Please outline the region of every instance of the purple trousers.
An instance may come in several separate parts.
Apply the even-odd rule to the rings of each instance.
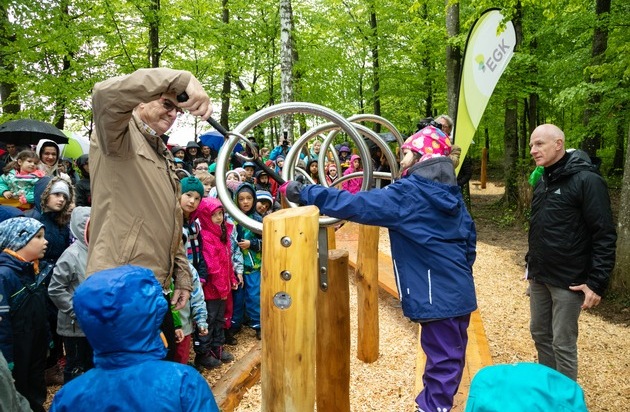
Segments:
[[[415,399],[420,411],[427,412],[449,412],[453,405],[453,400],[460,384],[465,363],[465,356],[468,339],[467,330],[470,320],[470,314],[463,316],[421,323],[421,345],[426,357],[426,362],[423,377],[423,389]]]

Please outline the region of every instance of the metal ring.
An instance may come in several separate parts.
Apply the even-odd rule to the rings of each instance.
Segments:
[[[359,143],[360,148],[365,155],[370,154],[365,144],[354,126],[339,114],[325,107],[310,103],[297,102],[293,103],[283,103],[265,108],[248,117],[237,126],[223,145],[218,155],[215,175],[220,177],[225,175],[229,157],[239,140],[235,133],[245,134],[254,127],[264,121],[277,115],[301,113],[310,114],[322,117],[340,126],[343,131],[351,138]],[[262,233],[262,223],[258,222],[244,214],[232,201],[228,194],[224,178],[216,178],[217,193],[226,210],[231,216],[245,227],[259,234]],[[368,172],[371,181],[371,168],[368,168]]]

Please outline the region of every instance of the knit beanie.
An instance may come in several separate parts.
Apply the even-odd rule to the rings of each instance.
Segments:
[[[256,194],[257,201],[268,201],[270,205],[270,207],[273,206],[273,198],[270,192],[265,190],[258,190],[257,189]]]
[[[451,145],[450,138],[441,130],[433,126],[428,126],[408,138],[402,146],[402,149],[407,149],[418,153],[422,156],[419,161],[424,161],[434,157],[447,156],[451,151]]]
[[[189,176],[184,178],[180,180],[181,186],[181,193],[183,194],[189,192],[195,192],[199,193],[202,198],[204,197],[205,191],[204,187],[201,181],[197,177]]]
[[[229,190],[233,193],[236,191],[241,184],[240,180],[238,181],[232,180],[228,180],[230,181],[226,181],[226,185]]]
[[[63,181],[64,180],[59,180],[52,184],[50,191],[50,194],[57,194],[61,193],[61,194],[65,195],[66,199],[70,199],[71,198],[70,194],[70,190],[68,185],[67,182]]]
[[[9,249],[13,251],[17,251],[25,247],[44,225],[39,221],[35,219],[26,217],[14,217],[6,220],[0,223],[0,250]]]

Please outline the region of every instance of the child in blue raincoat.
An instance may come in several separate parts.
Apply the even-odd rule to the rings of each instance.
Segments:
[[[451,146],[449,138],[440,130],[430,125],[407,139],[402,148],[405,157],[401,160],[402,178],[384,188],[353,194],[346,191],[315,185],[303,186],[296,182],[288,182],[280,188],[291,202],[318,206],[322,214],[363,224],[382,226],[389,228],[392,256],[398,289],[404,315],[412,320],[421,324],[421,345],[427,357],[423,378],[424,387],[415,400],[421,411],[451,410],[463,373],[470,315],[477,307],[472,268],[476,255],[476,232],[474,224],[466,208],[457,183],[452,162],[448,156]]]
[[[94,273],[76,289],[73,300],[74,308],[78,320],[94,350],[94,368],[69,382],[54,396],[50,412],[68,411],[119,410],[155,412],[160,411],[219,412],[218,408],[206,380],[191,366],[162,360],[166,356],[165,339],[159,330],[168,308],[168,303],[164,298],[161,286],[150,269],[131,265],[126,265]]]

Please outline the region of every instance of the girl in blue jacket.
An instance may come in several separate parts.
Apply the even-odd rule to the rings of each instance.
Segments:
[[[387,227],[389,231],[394,269],[404,315],[421,325],[421,345],[427,357],[423,378],[424,387],[415,400],[421,411],[451,410],[463,373],[470,315],[477,307],[472,271],[472,267],[476,256],[476,232],[474,224],[466,208],[457,183],[452,162],[448,157],[451,147],[450,139],[439,129],[429,126],[408,138],[402,148],[404,157],[401,162],[402,178],[384,188],[352,194],[346,191],[315,185],[303,186],[297,182],[286,182],[280,189],[291,202],[318,206],[322,214],[363,224]]]

